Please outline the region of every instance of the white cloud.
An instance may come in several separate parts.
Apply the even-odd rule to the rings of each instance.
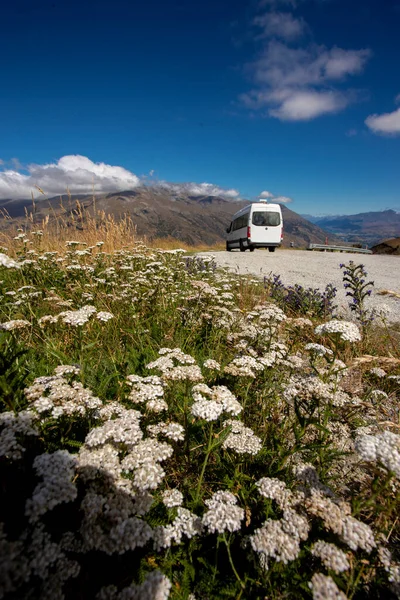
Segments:
[[[283,196],[276,196],[272,193],[268,191],[263,191],[259,196],[259,198],[265,199],[269,199],[276,203],[289,203],[293,201],[291,198]]]
[[[47,196],[62,194],[69,190],[73,193],[91,193],[93,189],[97,192],[106,192],[127,190],[137,187],[140,183],[139,178],[127,169],[117,166],[113,166],[103,163],[95,163],[86,157],[78,155],[68,155],[60,158],[57,162],[43,165],[31,164],[24,170],[28,173],[21,173],[17,168],[0,171],[0,198],[29,198],[32,191],[36,191],[35,186],[41,188]]]
[[[269,114],[272,116],[284,121],[305,121],[310,120],[325,114],[335,113],[341,110],[347,105],[348,101],[344,95],[333,91],[322,92],[310,90],[304,90],[302,91],[292,91],[290,95],[276,108],[270,109]]]
[[[293,201],[290,197],[280,196],[276,196],[278,197],[274,197],[273,201],[277,203],[284,203],[282,204],[290,203]]]
[[[385,113],[380,115],[374,114],[367,117],[365,123],[373,132],[377,134],[388,135],[400,135],[400,108],[390,113]]]
[[[230,200],[240,200],[240,195],[239,190],[223,188],[214,184],[208,183],[200,183],[190,182],[173,184],[175,183],[161,182],[161,186],[176,194],[187,194],[193,196],[218,196]]]
[[[324,46],[312,45],[306,48],[291,48],[279,41],[271,40],[262,55],[251,66],[254,79],[258,84],[264,84],[278,90],[298,86],[318,86],[345,79],[347,76],[356,74],[362,71],[370,55],[370,51],[366,49],[358,50],[345,50],[338,48],[328,49]]]
[[[307,30],[308,28],[305,22],[302,18],[295,18],[291,13],[271,12],[267,12],[266,14],[255,17],[254,24],[262,29],[262,32],[258,38],[271,37],[278,37],[288,41],[296,39],[303,35]]]
[[[308,27],[303,19],[295,17],[289,12],[275,12],[276,3],[268,2],[270,10],[256,17],[253,22],[263,29],[262,37],[283,38],[284,42],[271,38],[258,56],[246,69],[254,85],[253,89],[241,95],[239,99],[243,105],[253,110],[266,109],[266,114],[281,120],[310,120],[325,114],[331,114],[342,110],[357,98],[357,93],[353,90],[337,89],[337,85],[350,77],[362,73],[371,54],[370,49],[343,49],[335,46],[331,48],[321,45],[311,44],[294,47],[285,43],[295,40],[307,31]]]

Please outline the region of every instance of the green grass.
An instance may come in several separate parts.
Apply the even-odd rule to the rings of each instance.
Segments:
[[[0,519],[4,524],[7,579],[5,598],[55,597],[56,592],[67,598],[117,598],[120,590],[132,586],[130,597],[161,598],[163,584],[172,599],[245,598],[309,598],[313,593],[309,584],[317,572],[327,575],[347,598],[390,598],[397,567],[399,488],[396,460],[400,450],[399,363],[397,332],[384,323],[366,328],[360,342],[344,342],[339,335],[317,336],[314,328],[331,317],[321,315],[306,323],[304,306],[286,311],[284,295],[279,309],[262,282],[216,270],[213,263],[139,245],[104,252],[102,246],[77,244],[51,254],[22,240],[15,250],[20,269],[1,268],[0,323],[1,476]],[[374,438],[391,431],[393,445],[378,460],[365,461],[353,448],[360,427]],[[318,539],[333,544],[347,556],[348,568],[337,573],[311,552]],[[180,509],[163,504],[163,492],[178,488],[194,532],[189,535],[177,517]],[[226,444],[236,424],[255,439],[255,453],[241,453]],[[146,460],[163,472],[152,488],[140,487],[139,473]],[[232,503],[220,506],[213,531],[209,524],[210,502],[217,491],[229,492]],[[165,426],[181,425],[183,440],[151,437],[151,426]],[[159,583],[158,593],[137,587],[158,570],[171,582]],[[95,308],[80,325],[68,324],[69,312],[89,305]],[[263,478],[279,479],[281,493],[260,494]],[[90,436],[121,424],[125,435],[107,434],[93,447]],[[194,406],[199,400],[216,413],[212,421],[200,417]],[[153,541],[162,530],[166,536],[174,525],[175,537],[163,547]],[[358,539],[347,532],[350,514],[363,533]],[[304,347],[310,343],[325,345],[326,356],[315,355]],[[171,364],[150,370],[147,364],[169,355]],[[136,427],[145,439],[152,439],[142,458]],[[74,365],[77,372],[53,375],[59,365]],[[167,409],[155,413],[151,398],[164,400]],[[382,558],[383,549],[393,552],[391,572]],[[256,537],[266,531],[263,556],[257,549]],[[164,443],[165,460],[155,458],[157,441]],[[143,493],[152,495],[152,503],[140,511]],[[148,539],[140,542],[139,527],[151,528]],[[157,378],[129,383],[128,375]],[[209,359],[219,362],[217,370],[203,365]],[[35,434],[21,422],[27,413]],[[102,311],[112,315],[106,322],[96,317]],[[29,517],[32,498],[38,518]],[[206,388],[195,388],[201,377]],[[41,569],[34,560],[43,555]],[[384,366],[383,374],[370,369]],[[328,519],[337,514],[336,526]],[[40,403],[52,402],[46,411]],[[196,518],[204,527],[197,531]],[[281,537],[273,537],[277,526]]]

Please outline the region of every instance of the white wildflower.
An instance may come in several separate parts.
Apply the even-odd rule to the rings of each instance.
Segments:
[[[101,473],[104,478],[114,481],[120,477],[121,467],[118,455],[118,450],[110,444],[106,444],[98,448],[92,449],[85,446],[81,447],[78,454],[78,468],[80,476],[84,481],[96,480]]]
[[[242,357],[238,357],[234,359],[224,368],[224,372],[230,374],[234,376],[243,377],[250,377],[255,378],[258,371],[264,370],[265,366],[257,359],[251,356],[244,356]]]
[[[400,478],[400,436],[389,431],[373,436],[371,435],[359,435],[355,441],[355,449],[363,460],[371,462],[379,462],[389,471],[393,472],[399,480]]]
[[[203,366],[208,369],[218,371],[222,368],[221,367],[220,363],[212,359],[208,359],[204,361]]]
[[[202,521],[203,525],[208,528],[209,532],[214,533],[216,532],[221,533],[228,531],[232,532],[239,530],[241,526],[241,522],[244,518],[245,514],[243,509],[237,506],[237,498],[229,492],[219,491],[214,493],[211,499],[205,501],[205,504],[210,508],[204,515]]]
[[[370,374],[374,375],[379,378],[384,378],[387,374],[385,370],[381,368],[377,367],[370,369],[369,372]]]
[[[95,306],[87,305],[76,311],[66,311],[59,314],[58,317],[65,323],[75,327],[81,326],[88,322],[90,318],[96,311]]]
[[[304,349],[310,351],[310,353],[320,356],[333,355],[333,351],[329,349],[322,345],[314,343],[307,343]]]
[[[124,458],[121,464],[124,471],[130,471],[138,468],[143,465],[158,462],[163,462],[172,456],[173,452],[172,446],[164,442],[160,442],[151,438],[149,438],[138,442]]]
[[[0,413],[0,457],[5,457],[9,459],[14,460],[21,458],[25,449],[19,439],[19,437],[36,435],[34,436],[39,436],[39,431],[34,428],[34,423],[36,416],[34,412],[27,410],[16,413],[10,411]]]
[[[49,398],[45,397],[40,397],[39,399],[34,402],[33,401],[33,406],[39,414],[41,414],[49,411],[53,409],[54,409],[54,404]]]
[[[311,547],[311,553],[315,556],[319,557],[327,569],[332,570],[336,573],[344,572],[350,568],[350,564],[345,553],[335,545],[321,540],[319,540]]]
[[[233,420],[228,420],[223,423],[224,427],[230,426],[231,430],[227,437],[222,444],[224,448],[232,450],[238,454],[250,454],[255,456],[262,449],[262,440],[257,436],[254,433],[250,428],[244,426],[242,422]]]
[[[20,268],[20,265],[15,261],[5,254],[1,253],[0,254],[0,266],[2,266],[9,269],[16,268]]]
[[[11,320],[0,324],[0,329],[4,330],[9,331],[20,329],[22,329],[31,325],[29,321],[25,320]]]
[[[127,410],[121,417],[107,422],[103,425],[92,429],[87,436],[85,442],[86,446],[91,447],[99,446],[108,443],[113,443],[117,445],[123,444],[127,447],[135,446],[142,438],[143,434],[140,428],[139,422],[141,415],[138,411],[132,410]]]
[[[184,427],[177,423],[166,423],[162,422],[154,425],[149,425],[147,428],[147,432],[153,437],[160,435],[162,435],[171,440],[176,441],[180,441],[184,440]]]
[[[150,462],[144,464],[140,467],[135,470],[134,473],[133,482],[135,487],[141,490],[149,490],[156,489],[159,485],[165,476],[165,472],[160,465],[154,462]]]
[[[161,526],[154,528],[153,533],[154,546],[157,551],[160,551],[161,549],[170,547],[173,543],[178,544],[182,541],[182,537],[185,536],[190,539],[196,535],[200,534],[202,530],[202,526],[201,519],[186,509],[178,506],[177,512],[177,516],[172,523],[166,526]]]
[[[255,530],[254,534],[250,538],[251,545],[254,551],[264,556],[264,559],[273,558],[278,562],[282,562],[286,564],[291,561],[296,559],[300,552],[300,538],[289,534],[284,531],[281,520],[276,520],[268,519],[261,528]]]
[[[315,573],[312,578],[308,585],[312,591],[313,596],[313,600],[347,600],[347,596],[342,592],[339,589],[336,584],[331,577],[320,573]]]
[[[103,322],[106,322],[114,318],[114,316],[112,313],[105,311],[99,311],[101,312],[97,312],[96,317],[99,320]]]
[[[147,575],[145,582],[139,585],[132,584],[118,592],[117,587],[113,585],[103,587],[97,595],[95,600],[167,600],[171,589],[172,585],[169,579],[159,571],[153,571]]]
[[[376,402],[377,401],[384,400],[388,398],[388,394],[385,392],[381,390],[373,390],[372,392],[371,390],[370,396],[371,400]]]
[[[146,405],[146,409],[149,411],[157,413],[164,412],[162,411],[168,410],[168,405],[165,400],[161,399],[152,399],[154,400],[149,400]]]
[[[338,334],[341,340],[351,342],[356,342],[361,340],[361,335],[360,331],[358,327],[355,323],[346,321],[340,321],[336,319],[332,319],[331,321],[327,322],[316,327],[315,332],[318,335],[334,334]]]
[[[177,489],[170,489],[172,490],[167,490],[162,493],[162,497],[164,505],[169,508],[171,508],[177,506],[181,506],[183,501],[183,494]]]
[[[183,366],[177,366],[164,372],[163,377],[165,381],[184,381],[199,382],[204,380],[203,376],[200,369],[197,365],[185,365]]]
[[[55,368],[54,372],[56,376],[63,377],[66,375],[79,375],[80,371],[81,370],[79,366],[75,365],[59,365],[59,366]]]
[[[77,496],[77,490],[76,486],[72,481],[75,474],[75,468],[77,461],[75,457],[65,450],[59,450],[52,454],[45,453],[41,455],[36,456],[33,463],[33,467],[37,474],[42,480],[34,490],[32,498],[27,500],[26,504],[25,513],[29,518],[31,522],[37,521],[40,516],[51,510],[57,505],[61,503],[73,501]]]
[[[292,495],[291,491],[287,489],[285,482],[282,481],[276,478],[271,478],[265,477],[257,481],[256,485],[258,489],[260,494],[266,498],[271,499],[276,501],[278,505],[281,509],[287,508],[291,505]]]
[[[211,388],[204,384],[200,384],[193,387],[192,393],[195,401],[191,408],[191,413],[196,417],[210,421],[217,420],[223,412],[237,416],[242,411],[242,407],[227,387],[223,386],[214,386]]]
[[[372,530],[368,525],[350,516],[346,516],[343,520],[342,525],[342,529],[340,536],[345,543],[354,551],[360,548],[369,553],[376,547],[376,544]]]

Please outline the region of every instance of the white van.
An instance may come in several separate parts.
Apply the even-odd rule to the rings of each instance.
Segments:
[[[274,252],[276,247],[280,247],[283,237],[283,231],[282,212],[279,204],[270,204],[265,201],[259,201],[259,202],[248,205],[233,215],[231,223],[227,230],[226,246],[226,250],[230,251],[235,248],[239,248],[243,252],[247,249],[253,252],[255,248],[268,248],[270,252]]]

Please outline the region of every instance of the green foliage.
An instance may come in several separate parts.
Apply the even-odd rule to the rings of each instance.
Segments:
[[[323,293],[294,286],[289,291],[276,277],[266,285],[217,271],[212,261],[142,248],[107,254],[97,247],[69,246],[64,256],[52,253],[27,254],[27,247],[21,248],[21,269],[2,273],[3,289],[0,299],[0,323],[11,323],[9,331],[0,332],[0,389],[2,409],[0,436],[14,430],[15,438],[0,457],[0,521],[6,522],[5,537],[13,558],[9,598],[47,597],[49,587],[69,598],[95,598],[101,589],[114,584],[119,589],[143,584],[158,569],[171,581],[171,600],[222,598],[282,599],[311,597],[309,583],[315,573],[326,573],[348,598],[390,598],[392,586],[376,547],[348,545],[338,526],[327,525],[327,516],[341,508],[342,519],[351,514],[372,530],[376,540],[391,540],[384,546],[393,551],[400,537],[397,518],[399,491],[394,472],[378,461],[364,462],[354,453],[354,439],[359,426],[378,433],[377,423],[398,421],[399,370],[395,363],[387,378],[365,368],[355,375],[343,362],[357,353],[357,347],[327,339],[325,348],[308,321],[296,317],[329,318],[333,310],[334,289],[330,286]],[[154,497],[150,508],[130,514],[129,507],[140,491],[134,485],[137,467],[113,472],[113,450],[120,464],[138,449],[130,444],[134,428],[117,440],[106,437],[90,445],[87,436],[116,421],[124,411],[139,411],[138,421],[145,440],[164,441],[174,452],[162,461],[163,473],[159,484],[144,490]],[[157,549],[151,539],[136,547],[123,546],[135,518],[153,529],[173,527],[180,509],[163,503],[163,492],[179,489],[183,496],[183,507],[204,526],[191,537],[185,533]],[[68,481],[77,494],[52,503],[52,496],[37,521],[29,518],[29,501],[44,494],[39,459],[47,453],[73,463]],[[306,521],[309,532],[300,539],[289,527],[284,549],[298,542],[298,550],[287,560],[279,547],[264,556],[254,548],[254,536],[269,522],[288,527],[288,508]],[[218,491],[230,492],[241,515],[237,526],[213,531],[204,525],[210,500]],[[334,543],[349,558],[350,568],[337,574],[311,552],[318,540]],[[153,398],[165,401],[168,408],[152,409],[147,398],[136,394],[130,375],[158,377]],[[64,553],[59,562],[52,562],[43,576],[23,570],[34,563],[32,547],[41,556]],[[239,422],[244,437],[254,435],[257,449],[241,451],[226,442]],[[181,426],[184,440],[150,437],[151,428],[160,424]],[[223,412],[210,417],[192,409],[199,396],[208,404],[225,402],[227,393],[231,393]],[[260,492],[260,482],[265,478],[276,480],[284,487],[284,501]],[[88,529],[90,539],[118,540],[121,545],[111,551],[87,542]],[[48,471],[50,493],[66,484],[62,476],[54,484],[54,470]],[[28,408],[33,432],[18,421],[18,415]],[[62,580],[67,561],[76,561],[80,569]],[[42,529],[51,537],[40,547],[32,542]],[[149,363],[165,358],[174,366],[150,368]],[[86,451],[94,462],[81,466],[79,461]],[[99,413],[113,405],[115,411],[107,417]],[[319,493],[324,504],[322,510],[313,496]],[[28,325],[11,325],[16,320],[28,320]],[[113,527],[121,524],[121,540]],[[289,311],[290,321],[276,306]],[[57,375],[60,364],[70,368]],[[361,378],[352,388],[352,376]],[[221,508],[218,524],[225,519]],[[69,466],[58,469],[65,474]]]
[[[26,382],[29,375],[28,363],[30,351],[17,342],[15,337],[5,332],[0,332],[0,393],[1,411],[6,410],[11,410],[15,411],[24,407],[26,403],[23,392],[26,386]]]

